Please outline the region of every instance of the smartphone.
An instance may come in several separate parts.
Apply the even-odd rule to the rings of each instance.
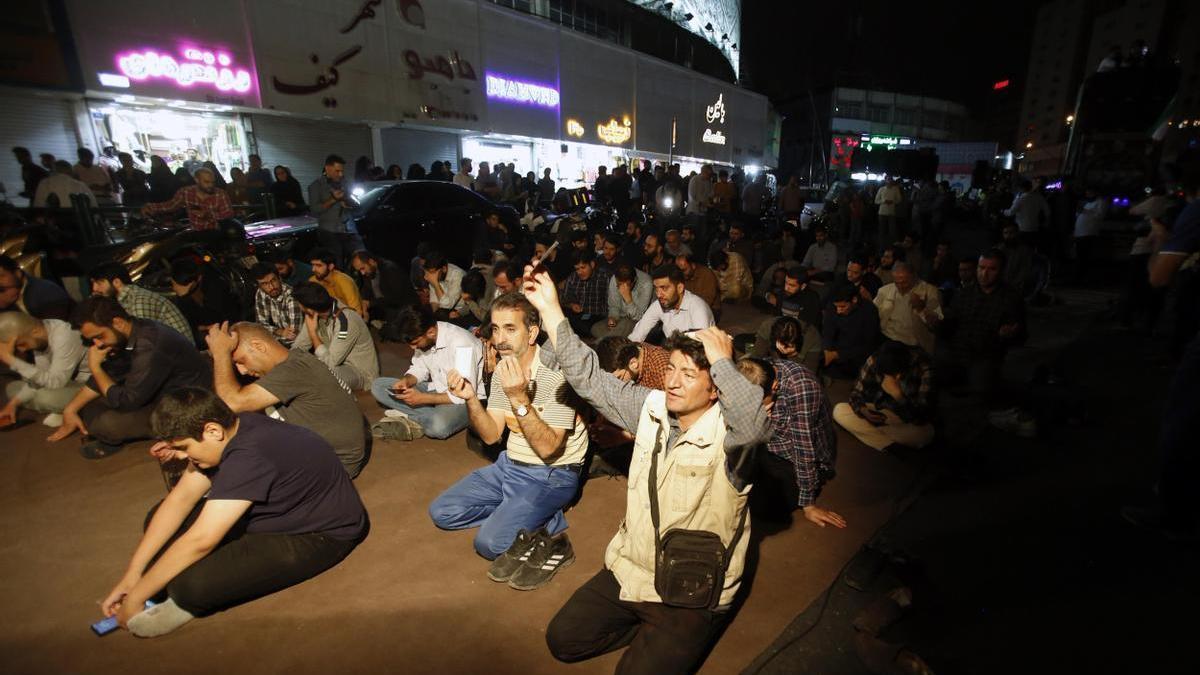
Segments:
[[[473,348],[465,346],[459,346],[455,348],[454,359],[454,368],[465,378],[469,379],[473,378],[475,371],[473,360]]]
[[[98,636],[104,636],[120,628],[116,615],[103,619],[90,625],[92,631]],[[152,601],[147,601],[144,606],[147,609],[157,604]]]

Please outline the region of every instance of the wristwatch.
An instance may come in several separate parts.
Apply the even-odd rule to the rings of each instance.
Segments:
[[[515,415],[519,418],[523,418],[528,414],[529,410],[527,406],[521,403],[515,410]]]

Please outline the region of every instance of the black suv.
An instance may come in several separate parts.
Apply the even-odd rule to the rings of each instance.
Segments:
[[[365,193],[358,197],[360,205],[352,218],[368,250],[403,265],[414,256],[418,242],[425,241],[432,243],[452,262],[465,269],[469,269],[474,248],[484,242],[484,214],[495,210],[509,230],[520,228],[518,213],[509,206],[495,204],[471,190],[450,182],[414,180],[367,184]]]

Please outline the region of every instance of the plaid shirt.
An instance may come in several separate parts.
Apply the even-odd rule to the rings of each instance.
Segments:
[[[597,266],[590,277],[586,280],[581,280],[577,273],[572,273],[565,282],[563,296],[563,304],[568,305],[577,303],[582,306],[581,314],[588,314],[596,316],[608,316],[608,299],[607,294],[610,275],[608,271]]]
[[[648,388],[665,390],[665,379],[667,367],[669,365],[670,353],[661,347],[646,343],[639,343],[642,355],[639,370],[638,384]]]
[[[218,189],[211,194],[202,192],[197,185],[180,188],[170,200],[163,202],[148,204],[143,208],[148,215],[173,212],[186,208],[192,230],[213,230],[217,228],[218,221],[234,217],[229,198],[225,191]]]
[[[778,386],[770,416],[772,432],[766,446],[771,453],[789,461],[793,466],[799,494],[798,505],[804,507],[814,503],[824,481],[832,474],[836,456],[836,437],[832,421],[830,404],[816,376],[808,369],[791,361],[772,359]]]
[[[298,302],[294,301],[291,285],[281,282],[282,290],[278,298],[273,298],[259,288],[256,292],[255,302],[256,319],[258,323],[272,331],[285,328],[291,328],[299,331],[303,323],[303,314]]]
[[[934,410],[935,382],[934,373],[929,356],[920,347],[909,347],[911,362],[907,373],[900,374],[899,383],[904,400],[897,401],[881,389],[884,376],[877,368],[875,356],[869,357],[864,364],[848,400],[849,404],[856,413],[861,413],[868,404],[880,410],[890,409],[905,422],[917,424],[927,423],[932,417]]]
[[[117,296],[118,301],[128,314],[136,318],[151,320],[167,325],[189,339],[193,339],[193,331],[190,325],[177,305],[163,296],[133,284],[125,284]]]

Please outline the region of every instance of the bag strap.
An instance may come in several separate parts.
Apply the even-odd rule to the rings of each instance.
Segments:
[[[656,434],[655,445],[653,449],[649,477],[648,489],[652,522],[655,534],[656,565],[661,552],[660,515],[657,493],[657,458],[662,445],[662,428],[659,424]],[[736,547],[743,533],[749,509],[749,503],[747,502],[740,517],[737,529],[726,550],[731,553]],[[731,561],[732,555],[726,554],[724,558],[723,571],[727,571]]]

